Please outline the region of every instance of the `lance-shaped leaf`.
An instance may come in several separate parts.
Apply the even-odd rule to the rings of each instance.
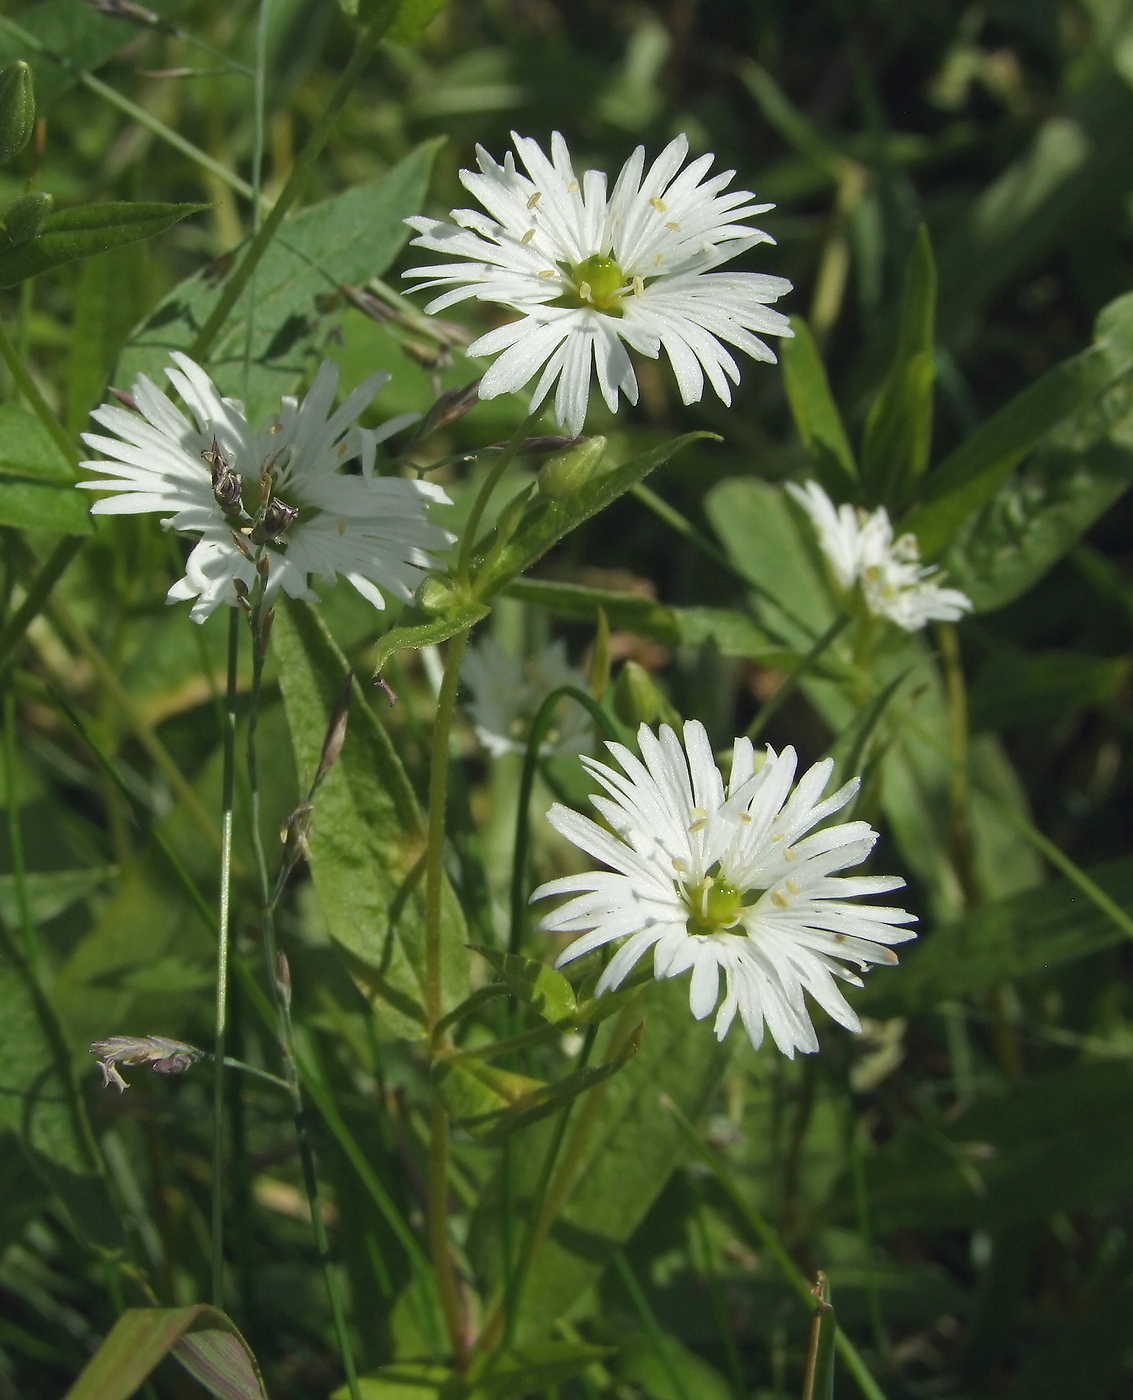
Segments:
[[[76,207],[49,215],[37,236],[18,246],[0,249],[0,287],[9,287],[61,265],[156,236],[186,218],[207,208],[203,204],[103,203]]]
[[[312,876],[331,936],[346,957],[354,977],[373,1001],[387,1027],[402,1037],[416,1038],[424,1034],[424,824],[410,783],[386,732],[355,679],[343,752],[317,793],[309,842]],[[277,612],[272,642],[281,667],[281,685],[300,781],[307,781],[316,771],[328,725],[349,668],[318,615],[309,605],[288,600]],[[468,964],[463,917],[454,895],[446,889],[441,930],[443,1006],[449,1010],[468,994]]]
[[[972,514],[993,496],[1015,467],[1061,422],[1088,409],[1105,389],[1133,369],[1133,293],[1122,296],[1103,309],[1096,321],[1094,346],[1054,367],[993,415],[928,476],[917,508],[902,524],[918,537],[924,557],[935,556],[948,544]]]
[[[576,999],[572,986],[562,974],[547,964],[531,958],[505,953],[488,947],[476,945],[474,950],[484,957],[502,978],[511,994],[533,1009],[548,1022],[558,1022],[570,1018],[576,1010]]]
[[[797,316],[790,318],[795,337],[783,340],[780,355],[788,400],[798,433],[814,465],[815,471],[823,486],[837,499],[843,499],[855,490],[858,479],[858,467],[839,411],[832,394],[817,343],[806,321]]]
[[[67,1394],[64,1400],[126,1400],[138,1390],[162,1360],[171,1354],[204,1387],[219,1400],[267,1400],[256,1358],[233,1322],[222,1312],[206,1304],[174,1308],[133,1308],[123,1313]]]
[[[898,338],[892,366],[870,410],[862,444],[862,477],[867,505],[886,504],[893,512],[905,508],[927,466],[932,436],[934,362],[933,358],[936,293],[936,272],[927,230],[922,224],[914,242],[906,271]]]
[[[74,487],[74,471],[57,444],[38,419],[13,402],[0,406],[0,524],[23,529],[54,530],[64,533],[82,534],[91,531],[89,504]]]
[[[482,599],[490,599],[514,578],[525,571],[563,537],[610,504],[683,448],[698,440],[718,440],[713,433],[693,432],[671,440],[606,472],[599,470],[580,490],[565,499],[555,501],[537,496],[523,516],[506,544],[497,551],[493,549],[493,536],[487,543],[487,557],[495,556],[489,572],[478,577],[477,592]]]
[[[466,1373],[461,1374],[434,1363],[403,1360],[358,1378],[362,1400],[517,1400],[520,1396],[536,1394],[565,1382],[612,1354],[612,1348],[581,1342],[552,1340],[476,1354]],[[349,1400],[350,1389],[344,1385],[332,1394],[331,1400]]]

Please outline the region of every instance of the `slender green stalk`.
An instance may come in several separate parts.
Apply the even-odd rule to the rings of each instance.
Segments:
[[[267,39],[271,0],[260,0],[256,36],[253,103],[252,203],[252,232],[258,232],[261,222],[262,173],[265,139],[265,80]],[[247,308],[243,374],[245,400],[248,395],[256,309],[256,278],[253,273],[248,285]]]
[[[23,640],[24,634],[43,610],[52,590],[59,581],[67,567],[87,541],[84,535],[64,535],[49,555],[46,562],[33,578],[24,600],[0,630],[0,668],[6,666],[9,658]]]
[[[728,1319],[713,1258],[712,1244],[708,1227],[707,1208],[700,1185],[695,1178],[690,1178],[690,1184],[696,1203],[694,1216],[702,1253],[704,1273],[721,1343],[727,1359],[734,1400],[747,1400],[747,1390],[744,1380],[742,1363],[733,1332]]]
[[[379,45],[385,25],[363,29],[358,38],[354,51],[277,200],[226,283],[217,303],[192,345],[189,355],[200,362],[204,359],[247,286],[248,282],[287,214],[298,198],[317,159],[329,138],[340,113],[357,80]]]
[[[506,446],[499,454],[479,490],[463,529],[456,571],[457,583],[468,584],[480,524],[485,510],[494,491],[538,415],[537,410],[528,414],[513,433]]]
[[[231,887],[236,714],[240,616],[234,607],[229,616],[226,705],[223,750],[220,886],[217,922],[216,1028],[215,1033],[212,1206],[211,1227],[212,1299],[215,1307],[224,1308],[224,1258],[223,1254],[224,1194],[225,1051],[229,963],[229,936]]]
[[[21,45],[42,54],[68,72],[75,80],[131,118],[153,134],[214,175],[246,198],[252,198],[252,188],[238,176],[221,165],[205,152],[148,112],[87,71],[74,64],[64,55],[44,44],[34,35],[9,18],[0,15],[0,28],[7,30]]]
[[[529,810],[540,750],[558,704],[568,697],[585,707],[608,738],[616,739],[617,735],[608,717],[592,697],[572,686],[562,686],[551,692],[543,701],[533,721],[527,742],[517,804],[510,897],[510,925],[508,951],[513,954],[519,953],[522,942],[527,904],[526,886],[527,864],[530,831]]]
[[[51,409],[8,334],[6,329],[0,321],[0,357],[11,374],[17,387],[31,409],[59,448],[69,465],[76,467],[79,457],[76,445]]]
[[[841,613],[803,656],[785,680],[761,708],[746,732],[746,736],[753,740],[759,735],[785,702],[797,689],[801,682],[848,624],[850,620],[849,614]]]
[[[271,878],[263,845],[257,745],[259,709],[272,612],[264,606],[264,574],[257,577],[251,608],[253,670],[246,734],[246,763],[250,795],[251,835],[260,888],[262,942],[267,979],[273,995],[278,1047],[284,1070],[284,1083],[289,1093],[313,1231],[351,1400],[361,1400],[357,1371],[338,1276],[333,1262],[320,1199],[313,1145],[306,1118],[301,1085],[295,1058],[291,1008],[290,974],[286,958],[277,951],[274,911],[283,886]]]
[[[866,1281],[868,1308],[875,1346],[880,1357],[885,1358],[888,1353],[878,1285],[868,1185],[865,1173],[864,1156],[858,1122],[851,1108],[849,1131],[849,1143],[855,1200],[859,1231],[866,1256]]]
[[[809,1312],[813,1310],[815,1300],[811,1285],[793,1261],[773,1228],[739,1190],[727,1169],[715,1153],[701,1139],[688,1119],[674,1102],[665,1095],[663,1102],[673,1115],[688,1145],[713,1174],[737,1213],[776,1264]],[[839,1327],[836,1333],[835,1344],[847,1368],[853,1376],[866,1400],[887,1400],[852,1342]]]
[[[620,1249],[614,1256],[614,1267],[624,1288],[632,1303],[673,1388],[680,1400],[691,1400],[690,1394],[674,1358],[668,1339],[660,1326],[647,1298],[623,1253]]]
[[[8,684],[4,698],[4,749],[6,800],[8,823],[9,853],[24,953],[33,977],[41,989],[46,987],[46,969],[28,896],[26,864],[22,828],[22,814],[17,792],[17,716],[14,690]]]

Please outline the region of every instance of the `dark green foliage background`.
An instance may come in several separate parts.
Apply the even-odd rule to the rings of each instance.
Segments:
[[[1017,395],[1048,378],[1015,412],[1019,450],[933,541],[978,610],[958,628],[972,738],[972,793],[959,818],[948,782],[949,713],[934,632],[890,649],[878,685],[903,676],[882,725],[826,679],[812,679],[779,709],[763,737],[804,757],[868,757],[865,814],[884,831],[873,868],[906,873],[923,940],[858,994],[864,1040],[820,1023],[823,1053],[793,1063],[691,1022],[681,986],[654,989],[639,1057],[610,1082],[584,1179],[530,1281],[523,1335],[610,1347],[585,1374],[562,1381],[562,1400],[772,1400],[800,1394],[808,1317],[714,1179],[691,1159],[656,1091],[681,1104],[807,1273],[827,1271],[838,1313],[888,1397],[1133,1398],[1133,952],[1123,931],[1019,832],[1020,812],[1133,916],[1131,667],[1133,663],[1133,481],[1127,308],[1096,317],[1133,286],[1133,8],[1124,0],[454,0],[414,45],[384,45],[350,100],[303,201],[263,266],[249,369],[240,313],[220,341],[212,370],[258,416],[331,354],[350,385],[377,366],[392,370],[375,422],[476,377],[458,350],[496,314],[474,303],[451,316],[453,353],[416,317],[370,320],[338,290],[412,266],[399,218],[465,203],[457,175],[479,142],[500,158],[510,131],[565,134],[579,164],[614,170],[640,141],[652,152],[681,130],[777,208],[762,221],[777,241],[743,262],[793,279],[787,310],[810,319],[852,445],[894,355],[905,270],[925,224],[938,269],[933,433],[924,482],[906,483],[913,507],[943,490],[934,470]],[[205,1070],[168,1082],[136,1069],[122,1098],[100,1090],[85,1045],[112,1033],[211,1038],[212,934],[168,857],[170,852],[213,902],[224,625],[164,606],[180,549],[150,518],[100,520],[5,680],[20,731],[14,781],[0,793],[20,822],[48,990],[66,1047],[52,1046],[22,961],[8,823],[0,845],[0,1400],[54,1400],[78,1373],[116,1315],[105,1253],[127,1248],[164,1306],[200,1300],[208,1284],[209,1084]],[[249,202],[75,77],[86,68],[245,181],[251,179],[251,84],[181,37],[96,13],[84,0],[9,1],[4,11],[48,47],[38,55],[0,25],[0,61],[31,59],[44,123],[37,141],[0,174],[0,205],[35,181],[63,208],[112,199],[210,206],[148,241],[68,264],[2,294],[0,310],[58,417],[76,434],[105,392],[188,345],[249,222]],[[684,432],[709,431],[657,469],[649,484],[722,550],[732,570],[680,538],[630,492],[557,544],[496,615],[512,644],[561,634],[580,658],[595,636],[587,599],[553,584],[600,588],[620,649],[652,670],[679,714],[704,720],[719,747],[749,723],[807,639],[736,579],[736,567],[821,630],[832,615],[806,543],[774,483],[838,470],[839,444],[803,446],[779,369],[746,364],[734,405],[682,406],[666,368],[642,363],[640,406],[587,420],[620,464]],[[420,1232],[425,1068],[411,1036],[418,974],[411,926],[389,977],[363,912],[389,900],[371,851],[397,851],[389,870],[410,870],[418,853],[432,695],[416,657],[404,652],[388,673],[401,702],[357,723],[313,845],[316,879],[297,878],[280,929],[293,964],[303,1062],[345,1131],[311,1114],[361,1366],[423,1358],[437,1346],[429,1295],[378,1194]],[[285,1107],[269,1088],[232,1084],[231,1305],[277,1400],[327,1396],[342,1384]],[[351,25],[328,0],[271,0],[265,188],[275,196],[351,52]],[[274,840],[315,760],[340,661],[308,617],[287,615],[262,717],[266,834]],[[88,530],[71,468],[5,380],[0,416],[0,522],[10,583],[63,534]],[[448,913],[450,940],[499,945],[514,771],[490,766],[463,730],[449,865],[466,914]],[[464,1269],[487,1289],[500,1277],[497,1155],[468,1137],[458,1140],[453,1210]],[[241,63],[253,61],[255,5],[162,1],[160,15]],[[340,588],[320,610],[335,644],[364,675],[380,632],[392,623]],[[506,436],[524,413],[517,397],[485,404],[441,435],[435,458]],[[257,966],[246,799],[240,794],[238,957]],[[233,1053],[270,1065],[273,1042],[238,987]],[[538,1123],[514,1136],[512,1169],[523,1198],[548,1129]],[[670,1345],[662,1354],[611,1259],[618,1243]],[[564,852],[538,833],[535,873],[563,869]],[[194,1385],[170,1366],[153,1381],[163,1400]],[[447,472],[454,524],[468,507],[467,480]],[[554,1076],[567,1061],[553,1046],[523,1071]],[[368,1185],[343,1144],[352,1135],[372,1173]]]

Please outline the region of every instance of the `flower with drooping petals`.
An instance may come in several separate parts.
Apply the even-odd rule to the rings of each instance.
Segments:
[[[511,656],[495,638],[488,636],[467,651],[461,673],[472,695],[468,708],[474,722],[478,738],[493,757],[525,751],[531,727],[544,700],[556,690],[566,685],[586,692],[588,684],[584,676],[568,663],[564,642],[556,640],[528,659]],[[589,746],[592,723],[584,707],[564,696],[555,710],[552,726],[540,747],[541,756],[579,752]]]
[[[840,587],[848,592],[859,586],[868,611],[875,616],[883,617],[909,632],[922,629],[932,620],[955,622],[973,607],[969,598],[961,591],[930,581],[938,569],[921,565],[918,542],[911,533],[895,538],[887,511],[883,506],[869,513],[846,504],[836,507],[822,487],[812,480],[803,487],[788,482],[787,489],[812,520],[823,552]]]
[[[109,458],[81,464],[106,479],[78,483],[85,488],[119,493],[94,502],[92,514],[168,513],[162,525],[197,537],[182,578],[168,591],[167,602],[195,599],[191,617],[200,623],[220,604],[236,604],[239,587],[250,591],[256,579],[256,558],[267,559],[266,597],[282,590],[292,597],[318,602],[309,582],[313,576],[333,583],[340,573],[375,607],[384,608],[386,594],[407,602],[426,571],[437,564],[430,551],[446,548],[452,537],[427,517],[428,502],[448,502],[445,493],[432,483],[373,475],[376,445],[417,417],[404,414],[371,431],[354,422],[390,377],[386,373],[372,374],[332,412],[339,371],[325,360],[304,400],[284,396],[278,417],[261,432],[252,430],[238,401],[222,398],[204,369],[176,351],[167,375],[193,416],[191,421],[143,374],[131,391],[138,412],[108,403],[91,415],[115,437],[85,433],[83,441]],[[341,469],[354,458],[360,459],[361,474],[348,474]]]
[[[726,788],[703,726],[691,720],[684,725],[684,745],[668,725],[655,736],[644,724],[638,732],[641,760],[620,744],[607,745],[623,771],[596,760],[581,760],[606,793],[591,799],[609,829],[556,803],[548,815],[554,828],[608,868],[551,880],[534,892],[533,900],[566,893],[573,897],[541,921],[541,931],[580,934],[557,959],[559,967],[593,950],[623,940],[596,984],[598,994],[617,988],[646,951],[653,948],[655,977],[664,978],[691,971],[690,1007],[697,1020],[716,1010],[715,1033],[721,1040],[738,1013],[754,1047],[761,1044],[765,1026],[784,1055],[819,1047],[805,999],[806,992],[840,1025],[857,1032],[861,1023],[838,989],[838,980],[862,985],[847,963],[863,971],[871,964],[897,962],[890,946],[909,940],[913,916],[902,909],[852,902],[904,886],[903,878],[883,875],[839,875],[866,859],[878,835],[863,820],[819,827],[850,801],[859,786],[856,779],[823,800],[834,765],[829,759],[812,766],[795,785],[795,750],[768,750],[757,772],[752,741],[740,737],[734,744],[730,777]]]
[[[520,389],[541,371],[531,405],[533,411],[555,387],[555,418],[573,435],[583,431],[592,371],[610,411],[617,411],[619,391],[636,404],[639,388],[626,346],[654,359],[665,349],[686,405],[700,400],[706,378],[726,405],[741,375],[727,344],[759,360],[774,362],[775,355],[759,335],[792,335],[786,317],[768,307],[792,286],[784,277],[714,270],[771,236],[744,221],[771,209],[745,190],[726,191],[734,171],[707,176],[714,157],[703,154],[682,170],[688,151],[688,138],[679,135],[646,170],[644,147],[630,155],[609,194],[605,174],[591,169],[577,177],[564,138],[552,135],[550,160],[534,139],[512,135],[525,175],[509,152],[502,166],[478,146],[478,171],[461,171],[461,181],[487,211],[454,210],[455,224],[417,216],[406,221],[419,233],[414,244],[461,260],[411,269],[419,290],[448,287],[425,308],[432,313],[471,297],[500,304],[520,313],[519,319],[485,333],[468,348],[471,356],[499,356],[483,377],[479,394],[485,398]]]

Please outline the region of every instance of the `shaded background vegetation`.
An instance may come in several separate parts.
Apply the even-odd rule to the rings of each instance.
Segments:
[[[580,163],[612,170],[642,141],[651,151],[680,131],[777,207],[763,222],[778,241],[746,262],[793,279],[789,309],[809,317],[853,439],[891,358],[903,273],[919,224],[927,223],[939,267],[935,462],[1015,394],[1090,342],[1095,314],[1133,284],[1133,6],[1123,0],[787,4],[787,0],[454,0],[416,48],[385,47],[353,95],[307,194],[311,203],[385,174],[427,138],[441,137],[425,208],[439,214],[464,201],[456,176],[479,142],[500,157],[512,128],[540,138],[561,129]],[[887,832],[881,864],[907,870],[926,939],[900,972],[878,971],[862,999],[863,1041],[823,1026],[824,1054],[792,1064],[735,1036],[700,1125],[807,1271],[827,1270],[842,1320],[891,1396],[1132,1396],[1133,1016],[1128,941],[989,807],[970,881],[938,873],[957,854],[946,792],[939,792],[940,863]],[[213,888],[223,623],[198,628],[163,603],[178,549],[149,519],[101,521],[9,676],[6,807],[23,840],[45,968],[131,1242],[163,1303],[191,1301],[206,1289],[209,1151],[206,1077],[163,1082],[141,1072],[122,1098],[102,1093],[82,1053],[92,1038],[132,1030],[210,1041],[211,938],[153,841],[156,828],[207,892]],[[1128,689],[1133,632],[1129,449],[1113,450],[1111,504],[1026,591],[960,628],[971,727],[982,765],[1055,843],[1133,910]],[[152,242],[26,283],[2,304],[45,394],[72,431],[135,367],[121,347],[178,281],[231,250],[249,226],[248,201],[47,58],[35,65],[42,123],[34,143],[0,178],[0,200],[36,181],[62,204],[106,197],[210,202],[211,209]],[[682,1159],[624,1251],[677,1360],[666,1368],[618,1271],[597,1272],[568,1325],[619,1350],[568,1392],[673,1400],[798,1394],[807,1319],[712,1178]],[[269,1090],[233,1088],[232,1311],[261,1357],[273,1397],[325,1396],[340,1383],[286,1112]],[[293,957],[302,1034],[369,1160],[412,1224],[420,1221],[422,1067],[369,1013],[326,936],[310,884],[297,881],[281,934]],[[19,1152],[0,1153],[0,1397],[60,1395],[114,1317],[116,1284]],[[715,491],[723,480],[809,474],[777,370],[748,366],[734,406],[682,407],[665,369],[644,363],[640,406],[588,420],[623,456],[689,427],[722,435],[676,458],[651,484],[745,570],[776,569],[770,543]],[[251,179],[250,84],[181,37],[97,14],[76,0],[6,10],[227,168]],[[411,318],[375,320],[349,304],[331,277],[275,334],[265,356],[309,368],[325,349],[353,382],[378,364],[394,374],[377,410],[386,417],[474,377],[458,346],[496,313],[470,308],[445,346]],[[627,495],[543,563],[542,575],[691,606],[749,606],[738,579]],[[421,1353],[407,1261],[322,1123],[315,1129],[362,1364]],[[276,194],[350,52],[350,29],[327,0],[271,0],[265,193]],[[642,635],[615,620],[614,650],[653,671],[681,713],[705,719],[718,745],[742,730],[783,677],[773,666]],[[481,941],[498,941],[516,771],[487,762],[466,733],[461,801],[487,823],[478,854],[467,825],[453,833]],[[256,7],[191,0],[160,13],[230,58],[252,60]],[[431,697],[423,669],[410,659],[391,677],[403,703],[382,716],[420,793]],[[263,718],[270,831],[294,806],[297,778],[276,689]],[[584,659],[594,629],[510,600],[492,623],[512,648],[558,634]],[[764,737],[819,758],[839,727],[802,691],[780,708]],[[379,620],[339,590],[325,611],[339,645],[364,665]],[[436,457],[508,432],[522,411],[511,401],[485,405],[446,433]],[[455,1212],[471,1219],[489,1167],[481,1147],[460,1147]],[[243,995],[235,996],[237,1054],[258,1061],[267,1042]],[[3,518],[11,571],[17,526],[40,555],[52,540],[12,509]],[[20,921],[11,875],[0,875],[0,915],[14,938]],[[254,945],[254,903],[244,892],[239,946]],[[180,789],[147,739],[156,735],[186,781]],[[156,1380],[163,1397],[191,1384],[171,1371]],[[563,854],[541,837],[537,860],[549,870]],[[1066,466],[1068,500],[1090,487]],[[0,29],[0,57],[24,51]],[[629,1153],[620,1190],[637,1191]],[[460,510],[461,474],[444,475]]]

